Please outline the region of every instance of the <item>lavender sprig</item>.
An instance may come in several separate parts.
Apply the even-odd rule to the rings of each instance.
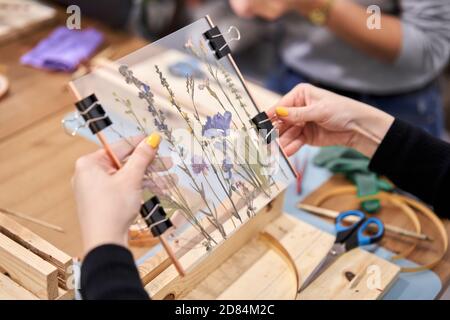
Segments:
[[[134,85],[139,91],[139,98],[145,100],[147,104],[147,108],[154,120],[154,122],[160,132],[163,133],[170,146],[173,151],[177,151],[176,145],[173,139],[172,132],[166,123],[166,118],[163,112],[157,109],[154,102],[154,95],[151,91],[149,86],[141,81],[133,75],[133,72],[125,65],[121,65],[119,68],[119,73],[124,77],[127,84]],[[179,206],[189,222],[196,228],[209,243],[213,242],[217,244],[217,243],[203,227],[191,209],[188,203],[174,181],[172,181],[172,186],[174,190],[179,198]]]
[[[214,219],[213,223],[221,233],[224,238],[226,238],[226,235],[219,221],[218,221],[216,209],[215,207],[211,208],[205,194],[203,186],[197,182],[195,178],[191,173],[189,169],[186,165],[183,159],[181,159],[182,165],[178,167],[180,167],[191,180],[191,186],[201,197],[208,210],[207,216]],[[165,88],[169,96],[170,101],[172,106],[175,107],[178,112],[188,126],[190,132],[193,137],[197,138],[194,129],[193,124],[188,114],[182,110],[177,101],[174,93],[159,67],[155,64],[155,70],[159,77],[161,85]],[[206,181],[209,184],[208,178]]]

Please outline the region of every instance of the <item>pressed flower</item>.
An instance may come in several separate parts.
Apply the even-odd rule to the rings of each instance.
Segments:
[[[208,170],[208,165],[202,157],[197,155],[193,155],[191,159],[191,165],[193,172],[197,175],[202,173],[206,174]]]
[[[226,179],[229,180],[232,178],[232,174],[233,164],[230,159],[227,159],[227,158],[223,160],[222,166],[222,170]]]
[[[227,111],[222,115],[220,112],[211,117],[212,116],[208,116],[206,122],[202,127],[202,136],[209,138],[213,138],[221,136],[228,136],[232,118],[231,112]]]

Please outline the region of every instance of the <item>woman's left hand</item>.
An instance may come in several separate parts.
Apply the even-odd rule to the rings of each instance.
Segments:
[[[72,183],[74,188],[78,215],[85,249],[85,253],[102,244],[115,244],[126,246],[128,229],[138,215],[141,206],[144,176],[157,153],[161,137],[155,133],[145,139],[137,137],[132,139],[128,142],[122,141],[112,146],[113,153],[122,161],[128,157],[127,161],[121,169],[117,170],[105,150],[101,149],[91,154],[84,156],[77,160],[75,172]],[[170,159],[162,159],[166,165],[161,166],[160,161],[150,167],[151,171],[161,171],[172,166]],[[159,189],[164,189],[165,184],[156,178],[149,181],[150,185]],[[133,145],[138,144],[136,148],[131,147],[129,142]]]

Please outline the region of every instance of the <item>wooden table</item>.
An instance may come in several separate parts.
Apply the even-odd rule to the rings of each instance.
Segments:
[[[20,56],[28,51],[52,31],[55,26],[64,22],[65,16],[60,14],[55,24],[11,42],[0,46],[1,63],[6,66],[6,72],[11,84],[10,90],[7,96],[0,100],[0,207],[27,213],[34,217],[59,225],[67,231],[63,234],[23,221],[19,221],[72,256],[82,256],[81,239],[70,182],[75,161],[79,157],[96,149],[95,145],[83,139],[68,137],[62,129],[60,122],[65,114],[74,110],[73,98],[66,87],[71,78],[71,74],[53,73],[22,66],[19,62]],[[99,23],[83,19],[84,26],[93,26],[102,31],[106,38],[106,44],[114,49],[114,58],[120,57],[145,45],[145,41],[120,32],[110,30]],[[450,254],[448,253],[444,260],[434,271],[441,277],[444,287],[448,284],[450,276]],[[450,234],[450,224],[447,220],[446,226]],[[136,250],[134,255],[138,255],[143,250]]]

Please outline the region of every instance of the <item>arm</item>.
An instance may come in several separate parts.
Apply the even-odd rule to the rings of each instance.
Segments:
[[[450,204],[447,199],[450,188],[450,144],[439,140],[412,126],[402,122],[379,110],[364,104],[309,85],[301,85],[296,87],[279,102],[280,107],[274,107],[268,111],[269,117],[277,117],[279,122],[280,143],[287,155],[291,155],[305,144],[320,146],[341,145],[354,148],[371,158],[370,168],[377,173],[385,175],[404,190],[416,195],[426,202],[434,206],[435,211],[443,217],[450,217]]]
[[[402,13],[400,17],[393,16],[388,14],[381,14],[381,29],[370,30],[367,26],[367,21],[371,15],[367,13],[367,8],[350,0],[334,0],[331,4],[326,25],[328,29],[350,45],[382,61],[398,65],[409,71],[413,71],[423,73],[432,70],[435,75],[444,67],[450,55],[450,10],[447,0],[401,0]],[[314,9],[326,7],[328,0],[283,0],[279,1],[259,0],[230,0],[232,6],[237,14],[246,17],[256,15],[271,20],[278,18],[289,11],[295,11],[307,18]]]
[[[450,218],[450,204],[448,200],[448,196],[450,191],[450,144],[440,140],[415,127],[401,121],[396,120],[390,128],[371,160],[369,167],[372,171],[388,177],[399,187],[417,196],[434,207],[434,210],[442,217]]]
[[[402,45],[402,26],[399,18],[388,14],[381,14],[381,19],[382,29],[368,29],[367,24],[368,17],[367,8],[348,0],[334,0],[330,10],[326,26],[339,37],[354,47],[369,55],[389,63],[394,63],[399,56]],[[318,3],[323,5],[328,0],[318,0]]]
[[[129,227],[137,217],[141,204],[143,187],[154,187],[159,190],[164,189],[164,177],[154,177],[150,180],[144,180],[144,176],[149,168],[154,172],[162,170],[160,165],[149,165],[156,155],[161,137],[157,134],[152,134],[148,139],[138,138],[132,139],[128,142],[121,142],[111,147],[119,159],[124,159],[129,155],[127,163],[118,171],[103,149],[81,158],[77,161],[73,184],[77,206],[77,211],[86,255],[82,265],[81,276],[81,292],[84,299],[148,299],[148,295],[144,289],[132,256],[126,247]],[[171,161],[161,158],[164,163],[164,167],[171,167]],[[138,144],[134,151],[132,146]]]
[[[129,250],[122,246],[116,245],[102,245],[95,248],[88,253],[83,262],[81,272],[81,292],[83,299],[90,300],[104,300],[125,299],[144,300],[150,298],[144,289],[132,256]]]
[[[283,0],[279,1],[261,0],[230,0],[231,6],[238,15],[245,17],[259,16],[269,20],[275,20],[289,11],[294,11],[305,17],[309,17],[312,11],[316,9],[323,8],[329,5],[328,16],[326,25],[330,30],[353,46],[367,53],[384,61],[392,62],[398,57],[401,47],[402,36],[400,20],[396,17],[385,14],[382,15],[383,28],[380,30],[368,30],[367,23],[368,15],[364,7],[349,0],[332,0],[331,4],[328,0]]]

